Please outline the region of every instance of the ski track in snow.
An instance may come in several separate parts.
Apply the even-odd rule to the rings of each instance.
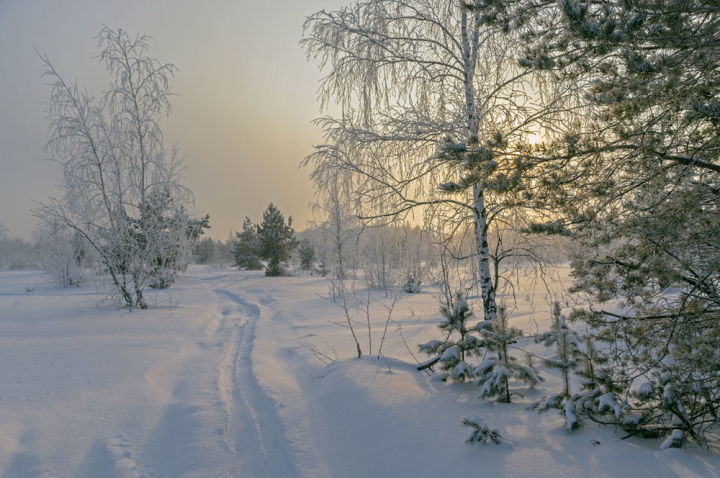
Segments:
[[[293,477],[298,476],[291,448],[285,437],[285,429],[276,411],[273,400],[269,398],[259,383],[252,369],[252,358],[256,323],[261,317],[261,308],[257,305],[249,302],[232,292],[215,284],[211,288],[226,304],[220,303],[220,309],[222,314],[233,320],[234,325],[230,339],[226,345],[218,375],[218,388],[227,417],[224,435],[229,448],[239,459],[242,476]],[[235,307],[235,311],[226,306],[228,301]]]

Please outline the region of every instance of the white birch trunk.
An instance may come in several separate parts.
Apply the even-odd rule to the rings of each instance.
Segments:
[[[468,129],[467,134],[466,144],[469,149],[478,143],[479,114],[477,110],[474,87],[474,80],[479,44],[479,35],[480,21],[477,13],[472,16],[472,24],[468,25],[468,18],[467,9],[462,5],[466,2],[460,1],[458,6],[461,10],[461,30],[465,79],[465,94],[467,125]],[[478,268],[483,302],[484,320],[496,320],[497,310],[494,285],[490,269],[490,262],[487,232],[487,216],[485,206],[484,193],[481,184],[475,183],[473,187],[473,214]]]
[[[497,310],[495,290],[490,268],[490,262],[487,231],[487,220],[485,208],[483,191],[480,185],[476,184],[473,187],[473,208],[476,246],[478,257],[478,268],[483,302],[484,320],[495,320],[497,316]]]

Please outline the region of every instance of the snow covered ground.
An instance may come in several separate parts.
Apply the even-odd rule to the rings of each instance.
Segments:
[[[552,411],[539,415],[526,406],[543,391],[519,390],[527,396],[510,405],[480,403],[475,386],[436,382],[416,370],[417,344],[437,337],[437,303],[432,291],[401,296],[393,312],[381,357],[352,358],[354,347],[340,308],[327,300],[327,280],[311,277],[267,278],[258,273],[197,268],[177,286],[150,296],[151,310],[128,313],[102,301],[102,293],[91,285],[75,289],[60,289],[40,272],[0,272],[0,477],[342,477],[459,476],[558,477],[599,476],[707,477],[720,475],[720,456],[699,450],[658,450],[659,441],[625,440],[612,430],[587,425],[583,431],[566,434],[561,417]],[[513,312],[512,324],[531,331],[549,321],[543,293],[531,294],[518,294],[519,310]],[[468,446],[464,442],[470,431],[460,425],[463,416],[480,415],[491,427],[498,428],[506,441],[500,445]],[[379,292],[373,294],[372,323],[373,352],[377,354],[391,298]],[[367,329],[358,329],[363,347],[368,351]],[[558,386],[551,375],[541,388]]]

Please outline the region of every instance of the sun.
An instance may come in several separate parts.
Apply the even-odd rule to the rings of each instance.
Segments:
[[[546,138],[540,133],[532,132],[527,135],[527,140],[530,145],[534,147],[544,142]]]

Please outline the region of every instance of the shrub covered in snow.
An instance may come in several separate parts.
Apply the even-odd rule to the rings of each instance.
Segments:
[[[36,245],[39,255],[41,268],[55,276],[59,283],[64,287],[79,286],[85,279],[85,268],[89,262],[90,247],[80,235],[71,233],[61,228],[56,228],[46,225],[38,232]]]
[[[720,364],[717,353],[717,344],[720,339],[717,326],[698,327],[690,321],[678,320],[673,328],[665,330],[657,322],[648,320],[643,323],[635,319],[610,321],[582,314],[597,330],[596,337],[602,344],[601,353],[594,349],[594,384],[584,392],[572,397],[578,414],[600,423],[615,425],[629,434],[650,438],[668,436],[674,430],[682,430],[686,439],[691,439],[697,444],[706,445],[708,441],[707,433],[717,422],[717,411],[720,407]]]

